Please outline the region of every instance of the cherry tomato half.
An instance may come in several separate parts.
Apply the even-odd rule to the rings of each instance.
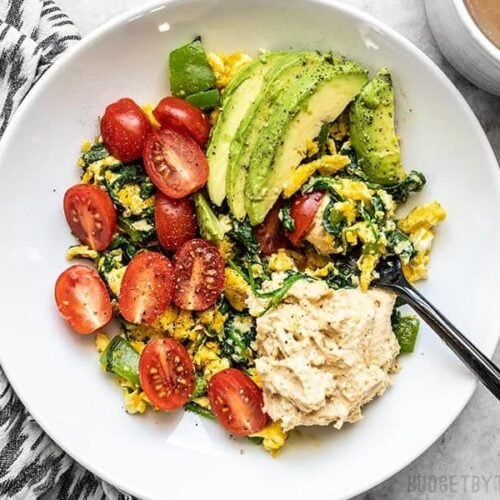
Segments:
[[[293,232],[288,232],[287,237],[294,245],[298,246],[311,226],[316,213],[325,193],[319,192],[312,192],[312,193],[300,195],[293,199],[290,208],[290,214],[294,222],[295,228]]]
[[[207,118],[200,109],[186,101],[175,97],[170,96],[162,99],[153,111],[153,115],[162,126],[180,131],[189,135],[202,147],[206,144],[210,131],[210,124]]]
[[[73,234],[84,244],[97,251],[103,251],[108,247],[115,231],[117,218],[116,211],[110,196],[104,191],[95,185],[83,184],[77,184],[66,191],[64,198],[64,210],[65,216]]]
[[[141,386],[152,404],[161,410],[168,411],[180,408],[188,401],[194,389],[195,381],[195,372],[193,363],[186,348],[179,342],[172,338],[164,338],[150,341],[141,353],[139,364],[139,374]]]
[[[246,375],[241,371],[234,368],[230,368],[215,374],[210,380],[208,386],[208,395],[211,407],[217,419],[225,429],[235,436],[244,436],[258,432],[268,423],[268,417],[263,410],[263,398],[261,389]]]
[[[155,223],[158,239],[163,248],[174,251],[187,241],[194,238],[197,232],[197,221],[195,209],[193,202],[189,198],[175,199],[169,198],[157,192],[155,204]]]
[[[147,173],[157,188],[170,198],[183,198],[193,193],[199,189],[206,183],[208,176],[208,164],[205,156],[199,145],[188,135],[171,129],[164,128],[152,132],[146,141],[144,153],[144,160]]]
[[[269,255],[275,253],[278,249],[287,247],[287,240],[284,233],[279,216],[280,209],[280,205],[276,204],[267,215],[263,223],[254,227],[254,233],[259,243],[261,249],[264,254]]]
[[[176,253],[174,257],[174,274],[175,278],[174,289],[174,303],[180,308],[186,310],[202,311],[214,305],[222,293],[224,286],[224,262],[217,248],[212,244],[202,239],[193,239],[184,244]]]
[[[74,265],[67,269],[58,277],[55,287],[55,299],[60,315],[68,322],[72,329],[81,334],[89,334],[106,325],[112,319],[112,308],[109,294],[103,281],[95,270],[85,265]]]
[[[119,301],[119,309],[121,314],[127,321],[137,324],[151,324],[164,312],[171,302],[173,286],[172,266],[168,258],[158,252],[146,251],[134,256],[127,266],[120,288]]]
[[[104,144],[112,155],[119,160],[123,162],[130,162],[138,159],[142,157],[146,137],[151,130],[151,126],[143,110],[131,98],[123,98],[107,106],[100,123],[100,129]]]

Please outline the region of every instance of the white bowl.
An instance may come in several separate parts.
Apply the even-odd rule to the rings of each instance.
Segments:
[[[428,21],[434,36],[443,54],[460,73],[477,86],[493,94],[500,96],[500,50],[483,33],[470,15],[463,0],[425,0],[425,5]]]
[[[209,50],[244,50],[255,54],[257,49],[302,48],[335,49],[361,62],[373,71],[382,66],[391,68],[397,92],[397,117],[406,168],[423,170],[429,180],[426,188],[412,203],[439,199],[448,210],[450,218],[440,227],[435,243],[429,280],[418,287],[488,354],[493,353],[500,331],[500,266],[496,265],[500,243],[500,189],[497,163],[483,131],[463,98],[438,68],[407,40],[377,21],[338,2],[291,0],[187,0],[152,3],[101,27],[60,60],[25,99],[0,144],[0,259],[2,332],[0,336],[0,361],[17,393],[35,419],[61,447],[90,470],[128,492],[147,499],[301,499],[330,500],[349,497],[370,488],[406,466],[436,440],[463,408],[476,386],[473,377],[429,329],[422,328],[415,354],[402,357],[403,370],[395,376],[395,385],[364,410],[365,419],[338,432],[332,429],[306,430],[293,438],[279,459],[273,459],[260,448],[243,440],[234,441],[215,424],[182,412],[129,416],[123,411],[121,389],[99,369],[93,336],[79,336],[70,331],[54,309],[53,288],[56,277],[68,264],[63,257],[66,247],[73,243],[62,212],[62,193],[79,178],[75,163],[81,140],[98,134],[97,118],[107,103],[126,95],[142,102],[154,102],[167,93],[166,62],[169,51],[200,33]]]

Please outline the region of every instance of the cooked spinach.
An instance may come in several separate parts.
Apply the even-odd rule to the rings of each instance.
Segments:
[[[412,242],[408,236],[397,228],[387,234],[388,252],[399,256],[404,263],[408,263],[411,258],[415,255],[416,251]]]
[[[337,240],[341,241],[343,231],[346,226],[346,220],[344,215],[338,210],[334,207],[335,201],[331,198],[324,211],[322,223],[325,231],[334,236]]]
[[[224,356],[238,365],[247,366],[253,362],[253,352],[250,346],[255,338],[255,326],[252,318],[246,315],[240,315],[235,313],[230,315],[224,326],[223,336],[221,340],[221,351]],[[252,323],[247,325],[245,322]]]
[[[108,252],[118,249],[120,249],[124,258],[122,260],[125,264],[130,261],[137,251],[137,247],[124,236],[125,235],[117,234],[113,239],[107,251]]]
[[[155,229],[152,216],[148,218],[134,217],[118,217],[118,227],[120,231],[128,236],[133,244],[146,245],[155,235]]]
[[[139,164],[116,164],[108,168],[113,174],[106,178],[105,184],[109,193],[117,207],[127,211],[127,207],[120,198],[119,193],[126,186],[139,186],[139,195],[142,200],[150,198],[155,192],[155,187],[149,178],[146,174],[143,166]]]
[[[191,401],[184,405],[185,410],[196,414],[209,419],[211,420],[215,420],[215,417],[213,413],[208,409],[203,407],[196,403],[192,401]]]
[[[96,143],[91,147],[89,151],[88,151],[82,155],[82,159],[86,167],[92,163],[103,159],[110,155],[103,143]]]
[[[391,186],[380,187],[390,194],[393,198],[395,200],[402,203],[406,201],[411,193],[421,191],[424,186],[426,182],[425,176],[420,172],[415,171],[411,171],[406,178],[402,181]]]
[[[329,287],[335,290],[346,288],[355,288],[356,286],[353,278],[356,277],[359,273],[357,268],[356,259],[351,257],[337,257],[334,263],[334,268],[331,270],[326,278],[326,282]]]
[[[241,222],[234,220],[232,230],[228,234],[229,238],[235,242],[240,246],[243,253],[248,253],[256,255],[260,253],[260,247],[254,235],[252,227],[247,218]]]
[[[282,225],[284,229],[292,233],[295,229],[295,224],[294,220],[291,215],[290,208],[290,202],[286,201],[280,210],[280,214],[279,215]]]
[[[312,176],[304,185],[301,192],[306,194],[318,190],[328,192],[331,196],[334,201],[341,201],[341,198],[336,191],[335,187],[337,184],[337,180],[334,178],[326,176]]]

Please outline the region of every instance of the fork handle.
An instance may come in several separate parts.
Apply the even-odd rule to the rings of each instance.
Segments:
[[[400,285],[393,285],[389,288],[394,291],[419,314],[422,318],[456,354],[491,392],[500,400],[500,369],[488,358],[469,340],[442,314],[423,296],[414,288],[410,284]]]

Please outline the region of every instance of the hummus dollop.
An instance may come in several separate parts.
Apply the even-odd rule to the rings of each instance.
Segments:
[[[292,287],[283,301],[257,319],[255,347],[257,352],[256,369],[263,382],[265,410],[274,421],[279,421],[285,431],[300,425],[326,425],[333,423],[339,430],[345,422],[354,422],[362,418],[361,407],[377,396],[382,395],[391,382],[389,373],[397,370],[396,358],[399,352],[399,345],[392,330],[391,318],[395,297],[392,293],[380,290],[361,291],[357,289],[331,290],[324,281],[299,280]]]

